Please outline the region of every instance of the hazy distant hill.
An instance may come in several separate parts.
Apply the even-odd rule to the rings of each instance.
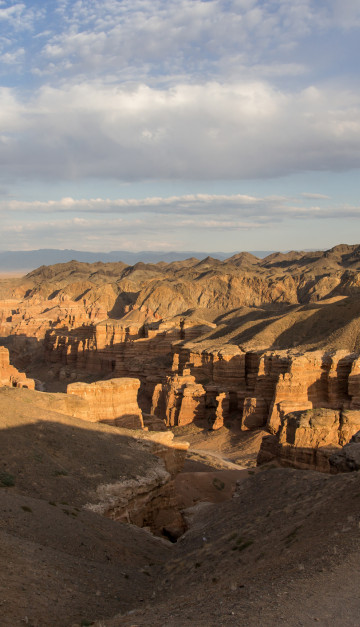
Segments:
[[[132,265],[138,262],[150,263],[180,261],[184,260],[191,257],[195,257],[200,260],[210,256],[219,260],[223,260],[230,257],[236,253],[229,252],[196,252],[192,251],[176,252],[147,251],[133,252],[126,251],[96,252],[71,250],[47,249],[39,249],[41,250],[21,251],[6,251],[0,252],[0,272],[19,271],[29,271],[43,265],[52,265],[58,263],[65,263],[74,260],[82,262],[92,263],[97,261],[108,262],[114,262],[121,261],[127,264]],[[263,258],[274,251],[251,251],[251,253],[257,257]]]

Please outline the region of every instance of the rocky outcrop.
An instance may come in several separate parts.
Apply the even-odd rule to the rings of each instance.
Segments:
[[[45,358],[53,373],[59,372],[61,379],[81,379],[87,375],[124,377],[128,376],[140,378],[145,383],[147,377],[151,377],[156,373],[158,382],[171,371],[172,345],[182,339],[193,338],[203,331],[206,326],[196,323],[184,323],[181,319],[165,322],[159,321],[145,322],[147,312],[139,312],[137,318],[124,316],[121,320],[107,320],[98,324],[83,325],[75,329],[48,330],[44,341]]]
[[[9,352],[5,347],[0,347],[0,386],[23,387],[31,389],[35,389],[35,383],[33,379],[27,378],[25,374],[18,371],[15,367],[10,364],[9,356]]]
[[[334,474],[341,472],[351,472],[360,470],[360,430],[353,435],[353,436],[349,442],[339,451],[330,456],[329,460],[330,466],[330,472]]]
[[[220,392],[218,387],[213,385],[204,386],[196,382],[195,377],[191,375],[189,370],[184,369],[181,376],[174,374],[166,379],[165,383],[156,385],[154,389],[151,412],[163,419],[167,426],[182,426],[194,422],[215,430],[223,426],[230,413],[230,394],[226,392]]]
[[[173,348],[174,352],[172,370],[173,374],[164,382],[156,385],[153,396],[152,412],[161,417],[170,425],[179,424],[179,416],[182,424],[203,419],[211,425],[220,425],[230,417],[238,422],[243,430],[266,427],[271,433],[277,433],[285,416],[293,411],[323,408],[343,410],[354,410],[359,406],[360,394],[359,357],[341,350],[331,353],[320,351],[300,355],[290,351],[254,351],[245,353],[235,346],[229,346],[219,351],[195,351],[190,347],[177,344]]]
[[[180,426],[188,424],[198,419],[202,421],[205,417],[205,390],[203,386],[195,382],[195,377],[186,372],[183,376],[174,375],[167,378],[165,384],[158,384],[155,388],[153,398],[151,413],[157,415],[162,418],[167,426]]]
[[[334,409],[353,408],[352,398],[349,387],[351,369],[356,358],[356,354],[348,354],[344,351],[338,351],[332,354],[321,351],[296,355],[290,360],[288,369],[279,379],[276,384],[270,413],[267,422],[267,427],[271,433],[276,433],[280,426],[281,416],[296,408],[293,403],[297,404],[297,409],[305,409],[325,407],[330,407]],[[351,392],[355,390],[356,385],[354,378]]]
[[[142,414],[137,402],[137,396],[140,385],[140,381],[136,379],[124,378],[120,379],[112,379],[105,381],[99,381],[89,384],[77,382],[67,386],[67,394],[82,398],[86,401],[86,410],[81,406],[81,413],[78,417],[94,422],[103,422],[124,428],[137,429],[143,428],[143,423]]]
[[[185,424],[195,421],[211,429],[218,429],[236,412],[242,411],[243,402],[245,393],[245,354],[235,346],[228,347],[220,351],[192,351],[178,343],[173,346],[172,374],[162,382],[155,385],[152,400],[152,412],[160,417],[170,426]]]
[[[360,412],[356,410],[337,410],[323,408],[292,412],[282,417],[279,432],[275,435],[264,438],[259,452],[257,461],[258,465],[275,461],[281,465],[304,469],[312,469],[330,473],[331,466],[330,461],[331,457],[345,442],[349,442],[354,434],[358,432],[360,425]]]
[[[182,470],[189,444],[186,442],[174,441],[172,432],[149,434],[136,443],[157,457],[159,461],[146,476],[139,476],[114,483],[99,486],[96,492],[96,502],[86,505],[90,510],[116,520],[129,523],[148,528],[157,535],[164,536],[175,541],[186,529],[185,521],[178,508],[174,482],[176,475]]]

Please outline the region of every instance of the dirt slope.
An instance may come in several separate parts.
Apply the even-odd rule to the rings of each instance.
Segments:
[[[82,507],[94,497],[96,485],[122,478],[149,474],[157,462],[144,446],[139,435],[104,425],[89,424],[50,409],[53,396],[24,390],[2,388],[0,392],[1,499],[0,504],[0,601],[3,627],[27,624],[37,627],[83,625],[99,619],[98,627],[137,626],[181,627],[187,625],[218,627],[222,625],[242,626],[308,625],[314,622],[324,625],[357,625],[360,604],[357,593],[359,567],[360,473],[330,476],[308,471],[266,468],[245,470],[228,470],[229,460],[250,459],[257,435],[253,434],[241,443],[238,436],[223,430],[211,437],[189,428],[193,452],[202,451],[203,458],[190,457],[190,465],[176,483],[185,507],[197,503],[192,513],[192,526],[175,545],[154,537],[145,530],[104,518]],[[225,465],[217,474],[210,468],[215,446]],[[235,495],[230,501],[231,487],[238,471],[239,484]],[[222,501],[216,504],[198,502],[205,498]],[[201,461],[208,465],[201,469]]]
[[[0,388],[0,395],[0,498],[0,585],[1,627],[14,627],[25,623],[36,627],[63,626],[114,614],[120,610],[129,609],[142,598],[148,598],[152,591],[152,581],[170,550],[165,542],[136,527],[115,522],[82,508],[88,503],[96,501],[95,489],[99,484],[112,483],[122,478],[134,478],[151,472],[159,460],[141,446],[141,434],[123,431],[104,425],[90,424],[50,409],[53,396],[14,388]]]
[[[358,623],[360,601],[358,596],[360,488],[359,474],[332,477],[309,472],[280,469],[271,469],[258,473],[241,483],[237,498],[228,503],[204,507],[199,512],[195,525],[173,549],[174,556],[165,567],[166,575],[156,589],[154,601],[144,609],[140,609],[129,617],[123,616],[103,623],[107,627],[119,627],[123,625],[181,627],[188,625],[217,627],[221,625],[274,627],[278,625],[307,626],[314,622],[329,627],[333,625],[350,627]]]

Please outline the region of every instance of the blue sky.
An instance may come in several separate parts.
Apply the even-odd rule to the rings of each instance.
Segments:
[[[279,250],[329,247],[341,242],[359,243],[360,93],[360,2],[356,0],[222,0],[54,0],[47,2],[0,0],[0,250],[22,250],[46,247],[100,251],[115,250]]]

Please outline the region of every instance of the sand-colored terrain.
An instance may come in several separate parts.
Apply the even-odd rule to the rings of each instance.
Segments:
[[[276,253],[262,260],[244,252],[222,262],[212,258],[155,264],[86,264],[75,262],[40,268],[22,277],[0,277],[0,342],[2,346],[0,406],[0,626],[63,627],[109,627],[258,626],[262,627],[323,625],[352,627],[359,623],[360,603],[358,595],[360,514],[359,452],[360,400],[360,247],[341,245],[328,251]],[[330,461],[351,445],[354,453],[347,466]]]

